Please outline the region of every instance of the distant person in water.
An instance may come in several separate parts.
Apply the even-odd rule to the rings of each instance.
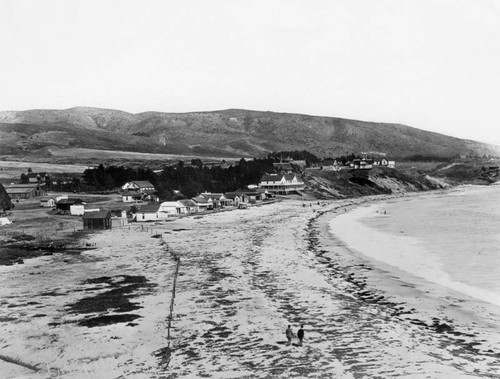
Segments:
[[[298,331],[297,336],[299,340],[299,346],[302,346],[302,344],[304,337],[304,331],[303,329],[304,325],[301,325],[300,329]]]
[[[292,330],[290,325],[288,325],[288,328],[286,330],[286,337],[288,341],[287,345],[290,345],[294,336],[294,334]]]

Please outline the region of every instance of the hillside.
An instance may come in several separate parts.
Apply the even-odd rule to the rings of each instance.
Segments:
[[[337,118],[243,110],[228,110],[209,112],[183,113],[171,113],[149,112],[134,114],[116,110],[77,107],[63,110],[0,111],[0,156],[21,156],[29,155],[50,158],[55,148],[62,157],[65,150],[69,148],[67,156],[71,158],[71,149],[75,148],[205,156],[238,157],[262,157],[273,151],[307,150],[319,156],[337,156],[352,152],[376,152],[398,158],[410,155],[440,156],[500,154],[500,147],[425,131],[403,125],[367,122]]]

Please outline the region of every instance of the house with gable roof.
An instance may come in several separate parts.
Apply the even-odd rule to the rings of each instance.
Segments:
[[[226,192],[224,195],[227,201],[228,206],[233,206],[238,207],[241,202],[242,202],[241,193],[239,192]]]
[[[204,197],[208,200],[211,200],[213,204],[214,208],[219,208],[224,207],[230,205],[231,202],[227,199],[223,193],[211,193],[205,192],[200,194],[200,196]]]
[[[112,227],[119,227],[128,225],[128,220],[126,211],[121,209],[113,209],[109,212],[111,212],[111,221]]]
[[[40,200],[40,206],[43,207],[47,208],[51,208],[55,207],[56,201],[53,197],[45,197]]]
[[[83,230],[106,230],[112,228],[111,213],[109,210],[92,212],[83,215]]]
[[[126,203],[130,203],[141,202],[143,198],[143,193],[136,191],[131,190],[127,190],[123,192],[122,193],[122,202]]]
[[[161,218],[159,210],[160,208],[160,204],[145,204],[139,206],[132,214],[132,219],[138,222],[155,221],[161,220],[166,218],[165,217]]]
[[[213,202],[213,201],[202,196],[196,196],[198,197],[194,197],[191,199],[196,205],[196,211],[199,212],[210,210],[214,209]]]
[[[32,183],[28,184],[11,184],[4,188],[11,199],[29,199],[35,197],[46,196],[47,194],[44,188],[44,184],[36,183]]]
[[[26,175],[29,183],[45,183],[45,182],[50,180],[50,175],[44,172],[36,173],[31,172]]]
[[[286,174],[267,174],[262,177],[259,186],[262,189],[266,190],[270,193],[285,195],[297,191],[303,190],[305,186],[304,182],[300,181],[295,174],[290,173]]]
[[[149,190],[155,191],[155,187],[148,181],[136,180],[138,181],[133,181],[125,183],[121,188],[123,190],[132,190],[140,192],[143,192]]]
[[[159,211],[161,215],[159,216],[161,217],[168,218],[169,216],[173,216],[177,215],[186,214],[190,213],[190,208],[184,203],[179,200],[175,201],[166,201],[161,203],[160,206]]]

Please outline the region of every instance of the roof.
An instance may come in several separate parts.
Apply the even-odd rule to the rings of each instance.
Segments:
[[[45,172],[34,173],[32,172],[33,173],[28,173],[27,176],[29,178],[35,178],[39,176],[42,177],[47,176],[49,175]]]
[[[196,203],[203,204],[208,204],[208,200],[204,197],[200,196],[198,196],[191,199]]]
[[[196,202],[190,199],[181,199],[183,200],[178,200],[179,202],[185,206],[196,206]]]
[[[58,205],[65,204],[71,205],[76,204],[81,204],[84,202],[80,199],[62,199],[57,202]]]
[[[211,198],[219,200],[220,198],[224,196],[224,194],[222,193],[211,193],[205,192],[207,193],[201,193],[200,196],[202,196],[206,198]]]
[[[6,192],[9,194],[13,194],[28,193],[29,193],[37,188],[36,187],[20,188],[15,187],[13,188],[8,188],[10,187],[6,188]]]
[[[225,196],[226,198],[234,200],[236,197],[240,197],[241,195],[237,193],[233,192],[229,193],[225,193]]]
[[[133,183],[142,188],[153,187],[155,186],[148,181],[132,181]]]
[[[51,200],[55,201],[56,200],[52,197],[47,197],[45,198],[41,198],[40,201],[42,202],[46,202]]]
[[[261,181],[270,181],[272,182],[281,181],[284,175],[282,174],[267,174],[262,177]]]
[[[6,189],[11,188],[35,188],[44,186],[44,184],[37,183],[21,184],[12,183],[7,187],[6,188]]]
[[[103,211],[98,211],[87,213],[86,212],[83,216],[84,219],[100,219],[109,218],[111,217],[111,213],[109,210],[105,210]]]
[[[160,204],[146,204],[140,206],[138,211],[136,212],[139,213],[154,213],[158,212],[159,208],[160,208]]]

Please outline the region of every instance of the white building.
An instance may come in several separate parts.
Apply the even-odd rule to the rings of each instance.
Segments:
[[[297,178],[296,174],[268,174],[263,176],[259,185],[260,188],[266,190],[270,193],[279,194],[288,194],[295,191],[299,191],[305,189],[305,184]]]

